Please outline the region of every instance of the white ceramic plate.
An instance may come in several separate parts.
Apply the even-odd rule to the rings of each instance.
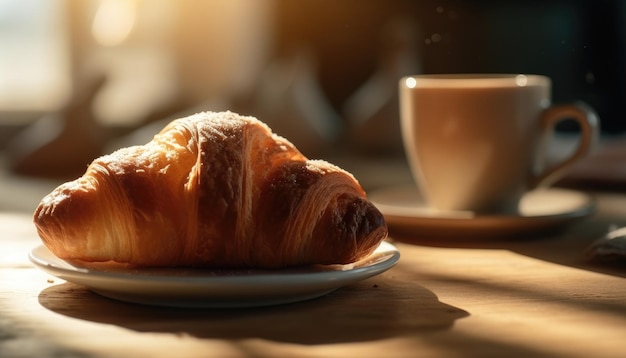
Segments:
[[[435,238],[447,237],[462,240],[467,238],[474,239],[479,238],[498,239],[514,237],[531,236],[556,231],[592,214],[594,210],[594,202],[590,196],[581,192],[557,188],[543,189],[529,192],[522,198],[519,209],[520,215],[478,215],[472,212],[438,211],[426,207],[416,188],[412,187],[398,187],[379,190],[369,194],[369,198],[379,209],[383,214],[393,235],[394,230],[402,234]]]
[[[29,258],[37,267],[50,274],[67,281],[82,285],[103,296],[127,302],[161,306],[201,308],[230,308],[264,306],[291,303],[320,297],[342,287],[379,274],[391,268],[399,260],[400,254],[396,247],[387,242],[383,242],[372,255],[356,263],[349,265],[319,265],[296,269],[280,270],[217,270],[183,269],[94,270],[74,266],[58,258],[42,245],[31,250]]]

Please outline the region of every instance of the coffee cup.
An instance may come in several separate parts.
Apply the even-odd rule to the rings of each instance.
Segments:
[[[551,100],[551,80],[547,76],[516,74],[446,74],[409,76],[401,79],[399,84],[402,137],[408,162],[414,178],[427,205],[433,209],[449,211],[468,211],[485,214],[517,214],[519,203],[524,194],[531,190],[552,185],[577,161],[587,155],[599,133],[599,120],[593,109],[582,103],[552,105]],[[555,138],[555,124],[565,120],[576,120],[581,131],[577,146],[570,155],[556,163],[549,163],[547,150],[549,142]]]

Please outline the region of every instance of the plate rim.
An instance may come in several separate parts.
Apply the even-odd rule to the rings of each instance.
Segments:
[[[168,275],[138,275],[135,270],[131,272],[108,272],[76,267],[57,257],[43,243],[29,250],[29,259],[36,267],[49,274],[63,280],[84,286],[94,292],[107,297],[128,302],[160,306],[187,307],[250,307],[280,304],[300,301],[321,296],[347,285],[378,275],[392,268],[400,260],[400,252],[396,246],[384,240],[371,255],[358,262],[374,260],[362,267],[351,268],[344,270],[324,270],[309,272],[282,272],[243,274],[236,276],[209,275],[210,269],[192,270],[197,275],[184,277]],[[154,286],[163,284],[163,290],[170,288],[180,288],[180,299],[168,292],[157,290],[155,297]],[[41,256],[41,252],[51,255],[54,261]],[[260,288],[267,288],[270,292],[259,293]],[[59,262],[65,263],[71,267],[59,267]],[[185,303],[180,300],[191,300],[195,301]],[[191,270],[186,267],[180,270]],[[273,288],[281,292],[276,293]],[[202,276],[203,271],[208,273]]]

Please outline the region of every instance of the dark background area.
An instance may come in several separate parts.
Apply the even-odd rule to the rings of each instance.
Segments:
[[[553,101],[557,103],[578,100],[586,101],[599,112],[604,132],[621,132],[626,130],[626,125],[620,107],[626,96],[626,2],[619,0],[537,0],[479,1],[475,0],[423,1],[397,0],[392,1],[328,0],[278,0],[276,17],[277,51],[287,51],[294,45],[305,43],[313,47],[318,55],[319,80],[331,103],[338,108],[375,69],[382,46],[380,39],[381,30],[389,23],[401,19],[409,19],[417,25],[418,32],[414,45],[420,56],[420,66],[415,72],[430,73],[494,72],[511,73],[534,73],[548,75],[553,79]]]

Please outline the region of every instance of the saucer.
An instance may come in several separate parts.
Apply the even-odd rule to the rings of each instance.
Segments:
[[[413,187],[395,187],[371,192],[369,198],[383,214],[392,233],[410,234],[412,236],[437,237],[454,237],[458,239],[471,238],[504,238],[519,237],[550,233],[558,231],[575,222],[592,214],[594,210],[594,201],[589,195],[576,191],[556,188],[540,189],[526,193],[520,202],[519,215],[479,215],[469,211],[440,211],[427,208],[417,189]]]

